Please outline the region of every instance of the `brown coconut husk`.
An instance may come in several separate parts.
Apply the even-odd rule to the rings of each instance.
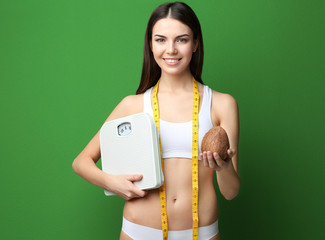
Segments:
[[[201,147],[201,152],[207,151],[216,152],[218,153],[221,159],[225,160],[229,159],[228,158],[227,150],[229,149],[229,140],[226,132],[222,127],[218,126],[209,130],[205,135],[202,140]]]

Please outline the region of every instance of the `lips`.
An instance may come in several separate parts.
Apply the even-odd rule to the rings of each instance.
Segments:
[[[176,65],[179,63],[182,58],[163,58],[163,59],[166,63],[166,64],[171,66]]]
[[[163,58],[163,60],[165,60],[167,62],[174,63],[179,61],[183,58]]]

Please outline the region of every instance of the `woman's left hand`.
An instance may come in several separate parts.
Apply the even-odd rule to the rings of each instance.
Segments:
[[[200,157],[202,160],[205,167],[208,167],[213,169],[217,171],[219,171],[229,166],[229,164],[232,158],[235,154],[235,151],[231,149],[227,149],[228,157],[226,160],[221,159],[217,152],[212,153],[211,151],[205,151],[202,153],[200,153]]]

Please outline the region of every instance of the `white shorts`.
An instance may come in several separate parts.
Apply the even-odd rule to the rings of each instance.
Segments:
[[[133,223],[129,221],[123,217],[122,230],[127,235],[131,238],[135,240],[163,240],[163,235],[162,230],[149,227]],[[217,235],[219,231],[218,230],[218,219],[217,221],[208,226],[198,227],[198,240],[208,240]],[[188,229],[186,230],[172,231],[168,231],[168,240],[177,240],[192,239],[192,229]]]

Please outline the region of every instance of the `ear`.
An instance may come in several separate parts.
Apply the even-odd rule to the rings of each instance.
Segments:
[[[195,40],[194,49],[193,47],[193,52],[194,54],[197,50],[198,46],[198,40]]]

